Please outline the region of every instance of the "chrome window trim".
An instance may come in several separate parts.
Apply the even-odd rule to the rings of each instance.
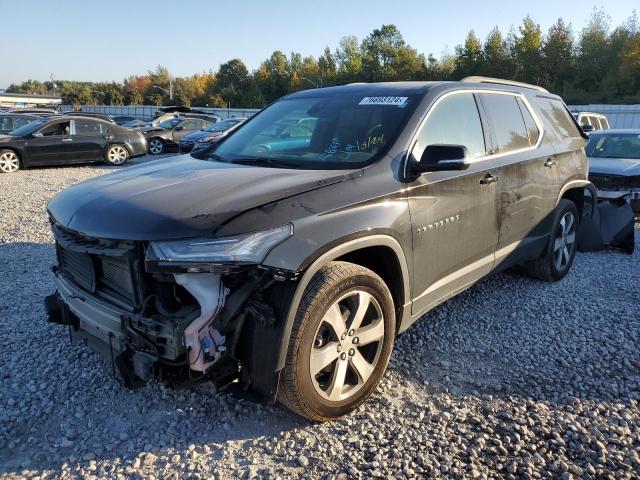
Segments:
[[[532,146],[515,150],[486,155],[478,158],[469,159],[469,163],[473,164],[489,160],[534,150],[538,148],[542,142],[545,131],[543,125],[536,112],[532,107],[526,96],[521,93],[498,90],[480,89],[459,89],[446,92],[437,98],[431,106],[411,139],[404,162],[404,174],[406,179],[409,161],[418,139],[419,134],[432,113],[439,103],[450,96],[458,94],[487,94],[510,95],[521,99],[523,103],[531,115],[539,131],[536,143]],[[478,116],[481,118],[480,110],[478,108]],[[526,124],[523,117],[523,124]]]

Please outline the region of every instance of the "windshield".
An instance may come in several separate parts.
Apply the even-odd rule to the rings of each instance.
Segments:
[[[14,136],[20,137],[31,133],[38,129],[38,128],[48,120],[44,119],[37,119],[33,121],[14,130],[9,133],[9,135]]]
[[[234,125],[240,122],[240,120],[234,119],[235,120],[228,119],[210,125],[203,129],[203,130],[207,132],[218,133],[223,132],[227,130]]]
[[[399,97],[370,97],[350,93],[286,99],[278,101],[260,113],[240,129],[229,136],[214,149],[215,158],[232,162],[253,161],[271,166],[275,165],[284,167],[329,169],[356,168],[366,165],[388,148],[402,128],[419,99],[416,94]]]
[[[640,159],[640,134],[600,134],[598,135],[592,135],[586,147],[587,155],[591,157],[618,158],[625,158]]]

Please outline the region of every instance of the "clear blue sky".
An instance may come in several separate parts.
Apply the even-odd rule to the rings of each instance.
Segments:
[[[0,0],[2,35],[0,42],[0,88],[28,79],[47,80],[52,73],[56,79],[107,81],[121,81],[129,75],[144,73],[158,64],[165,65],[177,77],[218,68],[219,64],[233,58],[241,58],[251,70],[275,50],[318,56],[327,45],[334,51],[340,38],[347,35],[356,35],[360,40],[382,24],[392,23],[397,25],[408,43],[422,53],[439,56],[446,48],[451,52],[471,28],[483,39],[495,24],[505,33],[512,27],[517,27],[525,15],[530,14],[545,32],[559,16],[572,24],[575,33],[583,28],[594,8],[602,6],[609,15],[614,26],[626,20],[639,5],[638,0],[623,0],[566,2],[555,0],[539,0],[530,2],[487,0],[483,1],[377,0],[362,1],[336,0],[305,1],[265,0],[100,0],[18,0]]]

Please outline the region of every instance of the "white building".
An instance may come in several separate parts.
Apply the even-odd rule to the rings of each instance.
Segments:
[[[0,107],[9,107],[13,108],[28,107],[56,107],[62,104],[62,97],[39,95],[24,94],[14,93],[0,92]]]

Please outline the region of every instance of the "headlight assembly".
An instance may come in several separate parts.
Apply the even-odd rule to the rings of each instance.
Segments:
[[[267,230],[235,236],[214,238],[197,238],[173,241],[150,242],[146,257],[147,271],[164,270],[199,272],[214,271],[229,265],[243,265],[260,264],[274,247],[293,235],[293,225],[289,224]]]

